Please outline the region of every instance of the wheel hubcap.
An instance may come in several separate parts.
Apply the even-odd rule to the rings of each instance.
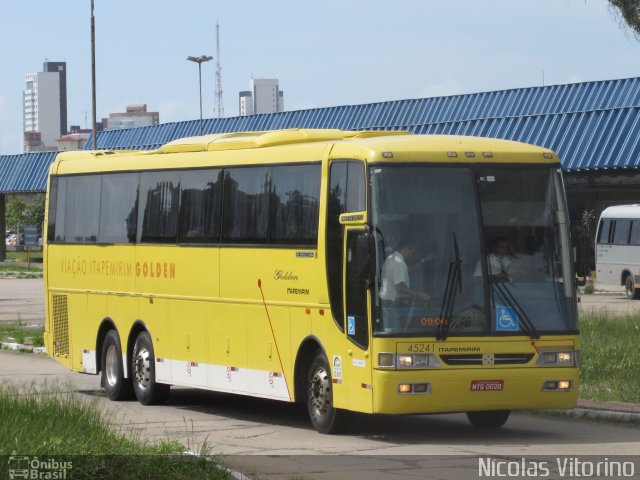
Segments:
[[[115,345],[109,345],[106,353],[105,360],[105,369],[106,379],[109,387],[113,387],[117,385],[118,379],[119,362],[117,352]]]
[[[331,399],[331,385],[330,378],[326,369],[321,367],[316,370],[310,383],[309,392],[309,396],[312,414],[317,418],[321,418],[325,416],[329,413],[331,406],[330,397]]]
[[[136,384],[140,390],[145,390],[149,387],[151,379],[150,378],[150,358],[149,351],[145,347],[141,347],[136,354],[134,364],[134,373]]]

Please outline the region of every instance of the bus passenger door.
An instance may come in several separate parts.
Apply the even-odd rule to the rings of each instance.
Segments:
[[[348,394],[347,404],[349,409],[364,412],[373,412],[372,398],[372,366],[369,346],[370,342],[369,297],[366,278],[362,274],[362,261],[368,253],[364,251],[364,246],[368,244],[367,232],[361,227],[346,227],[344,255],[344,275],[345,335],[346,335],[343,359],[343,381],[346,385]]]

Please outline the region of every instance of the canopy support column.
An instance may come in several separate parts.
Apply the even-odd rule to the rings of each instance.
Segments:
[[[0,231],[4,234],[6,239],[6,224],[5,215],[6,211],[5,204],[5,194],[0,192]],[[5,261],[6,257],[6,241],[0,243],[0,262]]]

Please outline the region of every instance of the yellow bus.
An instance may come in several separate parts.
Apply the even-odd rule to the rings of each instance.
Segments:
[[[168,143],[154,151],[108,151],[60,153],[50,170],[44,254],[47,315],[45,337],[48,354],[74,371],[101,375],[101,384],[110,400],[135,397],[145,405],[166,400],[171,384],[306,404],[313,427],[323,434],[346,429],[351,412],[402,414],[465,412],[475,427],[501,427],[515,409],[573,408],[577,401],[579,345],[575,290],[567,212],[559,160],[552,151],[520,143],[471,137],[415,135],[405,132],[297,129],[277,131],[234,133],[187,138]]]

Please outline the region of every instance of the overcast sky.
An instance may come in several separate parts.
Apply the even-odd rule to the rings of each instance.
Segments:
[[[198,118],[197,66],[185,59],[190,55],[215,55],[215,23],[220,21],[222,77],[226,117],[238,115],[238,91],[248,89],[249,78],[279,78],[287,110],[456,94],[534,86],[574,82],[640,76],[640,42],[625,28],[604,0],[325,0],[321,2],[237,0],[95,0],[97,59],[98,119],[124,110],[128,103],[146,103],[151,111],[159,111],[161,123]],[[90,0],[3,1],[0,16],[0,154],[21,153],[22,119],[22,94],[25,74],[41,71],[44,60],[68,62],[68,123],[88,126],[91,118],[90,33]],[[203,100],[205,117],[213,116],[216,61],[203,65]]]

